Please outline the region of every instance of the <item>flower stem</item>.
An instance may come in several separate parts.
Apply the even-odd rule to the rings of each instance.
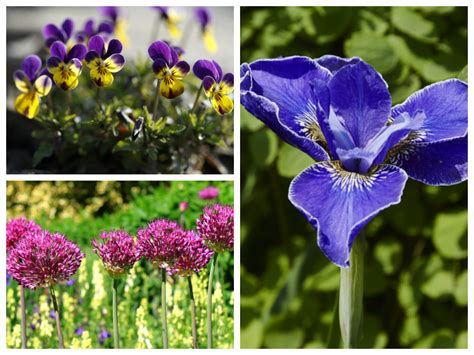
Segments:
[[[114,278],[113,279],[113,291],[112,295],[113,303],[113,319],[114,341],[114,345],[115,349],[119,349],[120,347],[119,327],[118,326],[118,310],[117,297],[118,279]]]
[[[26,323],[26,312],[25,291],[23,287],[23,286],[19,285],[20,291],[20,297],[21,317],[21,335],[22,349],[26,349],[27,347]]]
[[[64,349],[64,344],[61,326],[60,315],[59,309],[55,292],[54,288],[51,284],[50,289],[50,293],[52,298],[55,315],[55,318],[57,331],[59,346],[60,349]]]
[[[161,80],[157,79],[157,84],[155,94],[155,96],[153,108],[153,114],[152,119],[155,120],[157,119],[157,113],[160,97],[160,81]]]
[[[194,113],[198,105],[199,99],[201,95],[203,87],[203,86],[202,82],[198,90],[193,106],[191,110],[191,113]]]
[[[96,111],[99,111],[100,107],[100,87],[96,87],[96,98],[95,96],[96,102]]]
[[[162,304],[162,316],[163,338],[163,348],[166,349],[168,348],[168,337],[167,320],[167,316],[166,295],[166,273],[165,269],[162,269],[162,286],[161,290]]]
[[[339,319],[341,332],[344,348],[357,348],[358,344],[362,321],[363,313],[363,299],[364,277],[364,236],[361,234],[354,239],[350,259],[350,267],[346,268],[341,268],[340,281],[339,308]]]
[[[217,257],[217,253],[216,253],[211,260],[211,264],[209,274],[208,284],[207,307],[207,333],[208,349],[212,348],[212,304],[213,282],[213,277],[215,265]]]
[[[67,104],[66,115],[69,115],[70,113],[71,107],[72,95],[70,90],[68,90],[66,94],[67,98]]]
[[[191,276],[188,277],[188,282],[190,297],[191,306],[192,326],[192,340],[193,348],[196,349],[197,347],[197,336],[196,315],[196,309],[193,291]]]

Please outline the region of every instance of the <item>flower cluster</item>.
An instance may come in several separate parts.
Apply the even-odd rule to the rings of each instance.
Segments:
[[[197,230],[205,243],[208,247],[217,252],[223,252],[227,250],[232,250],[234,245],[234,211],[232,206],[216,204],[214,205],[205,207],[204,212],[196,222]]]
[[[107,272],[113,277],[119,277],[127,273],[140,258],[140,255],[136,247],[133,237],[124,231],[120,230],[116,230],[108,232],[102,232],[99,237],[100,241],[92,240],[93,252],[99,256]]]
[[[9,253],[7,261],[7,270],[10,276],[16,280],[21,285],[33,289],[40,287],[48,287],[53,286],[59,282],[67,281],[78,269],[82,260],[85,256],[76,244],[68,240],[65,236],[58,233],[52,233],[48,231],[43,231],[33,234],[29,234],[20,240],[16,245]]]
[[[178,232],[181,236],[181,245],[178,257],[171,271],[171,274],[176,273],[183,277],[191,276],[193,272],[197,272],[206,267],[213,255],[213,251],[205,245],[201,236],[193,231],[182,230]]]
[[[40,233],[42,228],[32,220],[28,220],[24,217],[9,220],[6,225],[6,245],[7,253],[11,250],[13,250],[20,240],[31,234],[36,235]]]

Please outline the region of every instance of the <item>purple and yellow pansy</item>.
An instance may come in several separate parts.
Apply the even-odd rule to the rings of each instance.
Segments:
[[[49,49],[54,42],[59,41],[63,43],[68,47],[72,46],[70,41],[74,28],[74,22],[70,18],[66,18],[59,28],[54,24],[47,24],[43,29],[43,36],[45,40],[45,44]]]
[[[165,42],[161,41],[156,41],[149,46],[148,51],[149,55],[153,61],[153,70],[159,82],[161,96],[170,99],[180,96],[184,91],[184,86],[182,82],[183,78],[188,74],[190,67],[186,61],[180,61],[177,52]]]
[[[53,80],[57,86],[64,90],[72,90],[76,88],[78,84],[78,78],[82,71],[82,64],[81,62],[85,57],[87,50],[83,44],[77,44],[67,51],[66,45],[58,40],[51,45],[50,49],[51,57],[48,58],[47,63],[47,69],[53,76]]]
[[[233,100],[228,95],[233,92],[234,80],[233,74],[229,73],[223,75],[222,69],[217,62],[206,60],[198,60],[193,67],[193,72],[198,78],[202,80],[202,85],[206,95],[209,99],[215,111],[222,115],[233,111]]]
[[[161,18],[165,23],[168,30],[170,34],[173,38],[177,39],[181,37],[182,33],[181,29],[178,26],[179,20],[179,16],[177,16],[174,12],[169,10],[169,7],[165,6],[153,6],[153,8],[159,12]]]
[[[22,61],[22,70],[15,71],[14,76],[14,81],[17,88],[21,93],[16,99],[14,105],[17,112],[30,119],[34,118],[38,114],[40,107],[40,98],[49,94],[52,87],[52,82],[48,75],[44,74],[45,70],[41,70],[42,62],[38,56],[34,55],[29,55]]]
[[[125,63],[124,57],[120,54],[122,50],[122,45],[120,41],[116,39],[112,39],[107,45],[101,35],[96,35],[91,37],[88,44],[88,52],[85,57],[85,62],[90,71],[90,76],[93,82],[99,87],[108,87],[113,83],[114,79],[113,74],[119,72],[123,67]]]
[[[90,19],[85,22],[83,29],[81,31],[77,32],[75,36],[77,41],[80,43],[88,43],[89,39],[96,35],[101,35],[103,38],[108,39],[110,35],[114,32],[114,27],[113,23],[107,20],[101,22],[96,26],[94,19]]]
[[[195,16],[198,21],[200,25],[205,47],[211,53],[215,53],[217,50],[217,43],[210,25],[211,21],[211,17],[210,13],[206,8],[202,7],[195,8]]]
[[[125,18],[121,16],[119,7],[113,6],[104,6],[99,9],[101,14],[110,20],[113,24],[113,26],[115,37],[119,39],[124,46],[126,46],[128,42],[128,37],[127,32],[128,24]]]

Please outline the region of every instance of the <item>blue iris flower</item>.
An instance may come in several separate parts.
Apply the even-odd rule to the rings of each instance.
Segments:
[[[341,267],[348,267],[352,243],[362,228],[382,210],[400,201],[408,177],[426,184],[436,186],[457,184],[467,179],[467,143],[468,91],[467,84],[457,79],[446,80],[426,87],[410,96],[404,103],[391,107],[391,96],[386,82],[376,70],[359,58],[344,58],[328,55],[315,60],[300,56],[258,60],[250,64],[241,64],[241,103],[249,112],[262,121],[282,139],[314,158],[317,162],[299,174],[292,182],[289,189],[289,200],[308,220],[317,231],[317,241],[321,250],[332,262]]]

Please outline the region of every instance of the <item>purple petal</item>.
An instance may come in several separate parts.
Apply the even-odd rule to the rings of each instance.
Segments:
[[[410,177],[425,184],[437,186],[458,184],[463,181],[467,180],[467,151],[467,135],[464,137],[432,143],[409,144],[401,147],[391,156],[389,162],[398,166],[405,170]]]
[[[188,74],[189,70],[190,72],[190,67],[188,63],[185,61],[180,61],[176,63],[173,68],[178,70],[179,72],[178,74],[183,77]]]
[[[216,83],[215,79],[211,76],[207,76],[203,78],[202,83],[204,89],[206,93],[208,93],[212,87],[212,86],[216,84]]]
[[[289,193],[289,199],[293,204],[308,220],[317,231],[317,242],[323,252],[332,262],[341,267],[348,267],[351,247],[354,239],[363,227],[381,211],[391,205],[399,203],[408,175],[402,170],[394,166],[385,165],[370,175],[362,175],[341,171],[334,163],[324,162],[312,166],[306,169],[291,182]]]
[[[252,88],[252,84],[251,69],[247,62],[240,65],[240,87],[241,91],[250,91]]]
[[[72,34],[74,27],[74,22],[69,18],[67,18],[62,24],[62,28],[67,37],[66,40],[70,38]]]
[[[98,56],[103,56],[105,52],[104,46],[105,46],[103,38],[99,35],[94,35],[96,36],[91,37],[88,43],[88,50],[90,51],[94,51],[100,55]]]
[[[52,24],[47,24],[43,29],[43,34],[44,38],[48,41],[48,39],[60,40],[60,41],[64,42],[68,39],[66,39],[63,32],[56,25]]]
[[[167,63],[162,59],[156,59],[153,63],[152,67],[155,74],[157,74],[161,73],[164,69],[168,68]]]
[[[202,28],[205,28],[209,23],[211,19],[209,11],[206,8],[202,7],[197,7],[195,11],[195,15]]]
[[[86,63],[90,63],[92,61],[97,58],[100,58],[99,54],[95,51],[89,51],[86,55],[84,59]]]
[[[67,62],[69,62],[73,59],[76,58],[80,60],[81,61],[84,59],[87,52],[87,49],[85,45],[79,43],[79,44],[74,45],[69,51],[67,55]]]
[[[456,79],[452,79],[430,85],[416,92],[412,95],[403,103],[392,108],[392,117],[396,117],[405,112],[412,116],[421,111],[425,114],[426,118],[422,127],[419,128],[417,142],[437,142],[447,140],[464,136],[467,132],[468,112],[468,85],[461,81]]]
[[[104,6],[99,8],[100,13],[104,16],[111,18],[114,22],[117,20],[118,16],[118,8],[114,6]]]
[[[179,61],[179,57],[177,51],[172,47],[170,47],[171,59],[170,65],[171,67],[175,65]]]
[[[50,71],[58,67],[61,62],[62,64],[62,60],[60,58],[56,57],[49,57],[46,64],[49,71]]]
[[[161,59],[165,61],[167,65],[171,67],[173,58],[171,53],[171,49],[168,44],[162,41],[156,41],[150,45],[148,49],[149,56],[155,61],[159,59]]]
[[[351,64],[355,64],[359,62],[360,62],[360,58],[355,57],[353,58],[342,58],[337,56],[331,55],[326,55],[315,60],[320,65],[331,71],[333,74],[339,70],[347,65]]]
[[[23,71],[27,76],[29,78],[30,82],[33,82],[36,76],[36,75],[40,69],[42,64],[41,59],[36,55],[30,55],[26,57],[25,57],[23,61],[22,62],[22,67]]]
[[[231,73],[227,73],[223,76],[222,80],[222,84],[223,83],[227,86],[231,88],[235,87],[234,86],[234,75]]]
[[[369,65],[361,61],[352,65],[347,65],[338,71],[332,78],[328,84],[331,100],[331,108],[338,117],[342,118],[343,125],[351,136],[356,147],[364,147],[371,138],[375,136],[386,123],[390,114],[391,104],[391,97],[386,83],[377,71]]]
[[[105,21],[101,23],[100,22],[97,32],[100,33],[105,33],[109,34],[113,33],[114,28],[112,23],[108,22],[110,21]]]
[[[50,54],[53,56],[57,57],[63,61],[65,61],[66,53],[66,47],[63,42],[57,41],[56,41],[51,45],[50,50]]]
[[[108,43],[108,47],[107,52],[105,56],[106,58],[114,54],[118,54],[121,53],[122,49],[122,43],[117,39],[113,39]]]
[[[92,19],[88,19],[90,20],[87,20],[84,26],[84,30],[83,30],[87,35],[87,36],[91,37],[93,36],[95,32],[94,27],[94,20]]]
[[[193,72],[198,78],[202,80],[207,76],[211,76],[216,81],[220,81],[221,75],[219,74],[223,72],[218,70],[220,69],[219,65],[214,61],[211,61],[203,59],[195,62],[193,66]]]

